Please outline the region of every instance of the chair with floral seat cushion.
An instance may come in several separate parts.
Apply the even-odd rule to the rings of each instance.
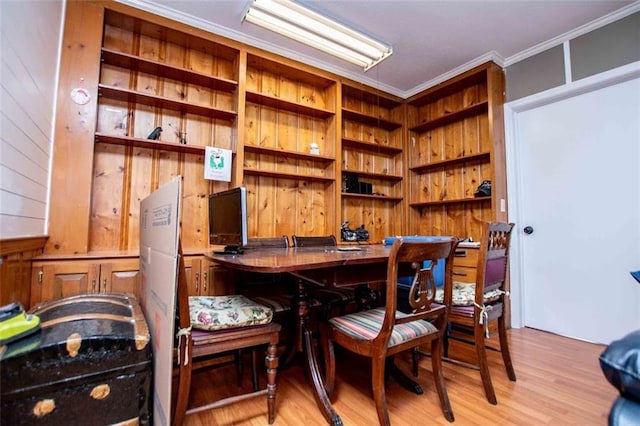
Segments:
[[[180,425],[187,414],[229,405],[247,398],[266,395],[268,416],[268,423],[273,424],[275,417],[276,379],[278,364],[277,346],[279,339],[280,325],[272,321],[273,313],[270,309],[241,295],[198,297],[189,297],[188,292],[183,257],[180,256],[177,296],[177,343],[174,370],[174,376],[177,382],[173,399],[173,424]],[[254,349],[266,346],[265,362],[267,375],[267,384],[265,389],[232,396],[197,407],[188,408],[192,373],[197,370],[211,366],[211,359],[227,353],[233,354],[242,349]]]
[[[400,373],[393,363],[393,355],[427,343],[431,349],[434,380],[444,416],[449,421],[453,421],[454,417],[446,390],[442,367],[442,341],[447,321],[447,309],[444,305],[433,306],[436,290],[434,270],[440,260],[445,259],[445,282],[451,280],[453,258],[457,242],[456,238],[446,238],[436,241],[408,241],[398,238],[391,247],[388,261],[385,306],[331,318],[321,325],[321,340],[325,363],[326,378],[325,387],[330,398],[335,399],[335,379],[336,367],[335,344],[357,354],[371,358],[373,395],[380,425],[390,424],[385,394],[385,378],[386,372]],[[406,313],[397,310],[397,285],[399,277],[407,276],[407,269],[412,270],[413,281],[408,297],[412,312]],[[421,393],[419,385],[412,388]],[[425,260],[431,261],[425,268]]]
[[[501,353],[508,377],[512,381],[517,381],[510,354],[506,330],[505,311],[505,301],[508,296],[507,286],[507,273],[511,234],[514,223],[483,223],[478,259],[476,278],[476,283],[465,283],[457,282],[437,293],[436,300],[449,306],[449,325],[445,341],[445,359],[467,367],[479,369],[486,397],[491,404],[498,404],[491,380],[486,350],[494,348],[486,344],[486,339],[490,337],[490,323],[496,323]],[[477,366],[454,358],[448,351],[448,339],[454,339],[475,346]],[[416,369],[417,357],[414,357],[414,373]]]

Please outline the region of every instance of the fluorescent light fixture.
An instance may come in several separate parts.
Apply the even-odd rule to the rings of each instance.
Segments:
[[[304,7],[289,0],[253,0],[243,19],[254,24],[258,25],[352,63],[363,67],[365,71],[369,69],[392,54],[392,48]]]

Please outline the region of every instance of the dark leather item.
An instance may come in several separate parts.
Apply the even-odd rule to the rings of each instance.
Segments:
[[[474,194],[475,197],[478,197],[491,196],[491,181],[489,180],[484,180],[478,187],[475,193]]]
[[[619,391],[620,395],[611,408],[609,416],[609,425],[621,426],[632,425],[637,425],[640,418],[640,329],[618,340],[613,341],[600,356],[600,366],[607,380]]]
[[[602,371],[609,382],[620,391],[621,396],[640,402],[640,329],[627,335],[621,339],[613,341],[600,356],[600,363]]]

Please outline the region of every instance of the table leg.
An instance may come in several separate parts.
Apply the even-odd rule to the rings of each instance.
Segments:
[[[298,320],[296,326],[296,343],[294,347],[306,354],[306,365],[308,378],[314,386],[314,397],[318,406],[328,423],[333,426],[342,426],[343,424],[341,419],[335,411],[327,394],[319,368],[314,340],[312,332],[308,326],[308,320],[310,312],[308,298],[303,280],[298,279]]]

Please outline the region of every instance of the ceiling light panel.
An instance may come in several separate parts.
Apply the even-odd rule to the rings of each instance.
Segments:
[[[365,71],[391,55],[392,48],[371,38],[289,0],[254,0],[242,20],[258,25],[347,61],[363,67]]]

